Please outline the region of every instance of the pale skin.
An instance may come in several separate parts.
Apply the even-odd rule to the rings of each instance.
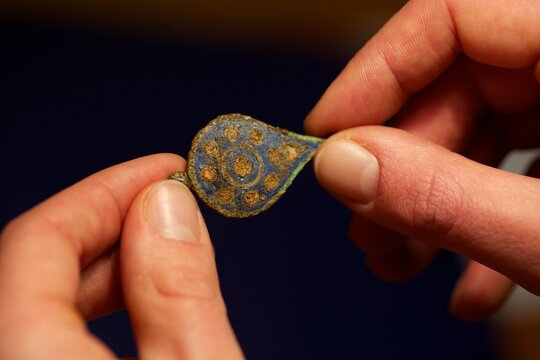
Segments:
[[[315,159],[316,174],[322,185],[356,214],[350,229],[351,238],[367,255],[367,265],[382,278],[398,282],[418,274],[429,262],[438,248],[446,248],[473,259],[458,284],[452,300],[452,312],[466,320],[487,317],[502,304],[514,281],[540,295],[540,206],[540,163],[533,164],[527,176],[514,175],[492,168],[509,149],[540,146],[540,112],[540,7],[535,0],[461,1],[412,0],[361,49],[327,91],[306,120],[306,130],[313,135],[334,135],[323,144]],[[89,334],[84,322],[125,306],[131,315],[140,359],[237,359],[244,358],[228,321],[219,287],[210,238],[193,196],[181,183],[161,180],[185,167],[185,161],[176,155],[159,154],[124,163],[100,172],[59,193],[13,220],[2,230],[0,248],[0,359],[50,358],[113,359],[113,353]],[[332,161],[337,149],[352,154],[348,161]],[[395,128],[378,126],[395,115]],[[354,161],[361,165],[352,172],[359,178],[347,176]]]
[[[314,163],[320,183],[356,214],[350,228],[350,237],[367,255],[367,264],[379,277],[392,281],[409,279],[424,270],[439,247],[449,249],[472,259],[456,287],[451,303],[452,312],[463,319],[474,320],[489,316],[500,307],[511,289],[513,280],[536,294],[540,293],[540,182],[534,178],[540,175],[540,162],[533,163],[527,177],[512,175],[484,165],[496,166],[510,149],[540,147],[540,25],[540,7],[536,0],[446,0],[421,0],[408,2],[355,56],[328,89],[306,120],[306,131],[319,136],[337,133],[324,143]],[[322,167],[328,146],[342,139],[361,145],[376,158],[379,168],[376,194],[369,199],[350,195],[361,190],[360,182],[344,184],[331,177],[354,179],[347,171],[352,165]],[[393,116],[396,129],[365,125],[380,125]]]

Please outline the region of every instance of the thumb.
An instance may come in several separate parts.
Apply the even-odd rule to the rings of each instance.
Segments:
[[[367,126],[343,131],[326,140],[316,155],[314,166],[317,177],[322,186],[356,213],[378,224],[399,232],[409,237],[427,242],[431,245],[448,249],[472,258],[506,275],[536,294],[540,294],[540,190],[540,182],[536,179],[509,173],[476,163],[437,145],[427,142],[401,130],[385,127]]]
[[[126,305],[131,317],[140,359],[241,359],[242,355],[226,315],[225,307],[220,293],[212,245],[195,199],[187,188],[178,182],[170,180],[157,183],[144,190],[131,205],[124,225],[120,253],[122,281]]]

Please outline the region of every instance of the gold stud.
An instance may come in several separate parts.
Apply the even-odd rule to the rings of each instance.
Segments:
[[[264,180],[264,185],[267,191],[271,191],[276,189],[278,187],[279,183],[279,178],[275,173],[271,173],[267,175]]]
[[[247,176],[251,173],[253,169],[253,165],[251,160],[248,157],[241,155],[235,159],[233,165],[234,171],[236,175],[242,178]]]
[[[258,204],[260,199],[259,193],[255,190],[250,190],[244,194],[244,199],[247,205],[252,206],[254,206]]]
[[[232,189],[228,187],[222,187],[224,188],[219,189],[216,193],[217,198],[220,203],[225,204],[231,203],[233,200],[234,194]]]
[[[231,127],[233,126],[225,128],[224,132],[224,136],[229,140],[232,142],[236,141],[238,138],[238,129],[235,127]]]
[[[219,153],[219,147],[216,141],[212,140],[210,140],[205,142],[203,148],[205,153],[210,156],[215,157],[217,157]]]
[[[250,138],[253,143],[257,145],[259,145],[263,143],[264,141],[264,134],[258,129],[252,129],[250,132]]]
[[[217,177],[217,170],[213,167],[209,166],[205,166],[201,171],[201,176],[203,180],[207,182],[211,182],[215,180]]]
[[[275,148],[269,148],[266,154],[270,162],[275,165],[280,163],[280,156],[279,151]]]
[[[290,162],[294,161],[301,153],[302,152],[302,148],[296,145],[292,144],[284,144],[281,146],[283,146],[282,150],[285,161]]]

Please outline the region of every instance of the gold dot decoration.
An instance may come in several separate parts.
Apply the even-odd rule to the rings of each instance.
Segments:
[[[260,200],[260,196],[258,192],[255,190],[250,190],[244,194],[244,200],[246,204],[250,206],[254,206],[258,204]]]
[[[299,172],[312,157],[322,139],[296,134],[286,130],[274,127],[242,114],[228,114],[217,117],[197,133],[193,141],[188,157],[187,173],[183,182],[188,184],[204,203],[227,217],[246,217],[255,215],[265,210],[281,197]]]
[[[261,156],[257,152],[253,146],[249,144],[241,144],[237,146],[233,145],[228,148],[223,155],[220,162],[217,164],[219,167],[218,171],[225,181],[234,188],[248,188],[262,182],[264,162]]]
[[[216,141],[213,140],[209,140],[204,143],[203,148],[204,152],[209,156],[216,157],[219,155],[219,146]]]
[[[205,166],[201,171],[201,177],[204,181],[209,182],[216,180],[217,176],[217,170],[213,167],[209,166]]]
[[[267,151],[267,156],[270,162],[275,165],[280,163],[280,156],[279,151],[275,148],[269,148]]]
[[[228,204],[232,202],[234,197],[234,194],[232,189],[228,187],[224,187],[220,189],[216,192],[216,196],[218,201],[223,204]]]
[[[264,141],[264,135],[261,130],[257,129],[252,129],[250,132],[250,138],[253,143],[257,145],[259,145],[263,143]]]
[[[276,189],[278,187],[279,183],[279,177],[274,173],[269,173],[264,179],[264,186],[267,191],[272,191]]]
[[[251,160],[248,157],[241,155],[234,160],[233,167],[234,171],[236,175],[242,178],[247,176],[251,173],[253,169],[253,165]]]
[[[239,135],[238,129],[236,127],[232,126],[225,128],[224,131],[223,135],[230,141],[233,142],[237,140]]]
[[[282,151],[285,161],[291,162],[295,160],[301,153],[302,151],[301,147],[298,146],[294,144],[283,144],[282,147]]]
[[[287,166],[298,158],[305,150],[304,148],[295,144],[290,143],[280,144],[279,148],[269,148],[266,153],[267,157],[272,164],[280,166]]]

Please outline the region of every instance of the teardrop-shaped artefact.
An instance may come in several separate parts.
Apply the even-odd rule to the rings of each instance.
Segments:
[[[312,158],[322,139],[298,134],[269,125],[245,115],[237,114],[220,115],[198,132],[193,141],[188,158],[188,176],[191,189],[210,207],[227,217],[243,218],[255,215],[267,209],[281,197],[302,168]]]

